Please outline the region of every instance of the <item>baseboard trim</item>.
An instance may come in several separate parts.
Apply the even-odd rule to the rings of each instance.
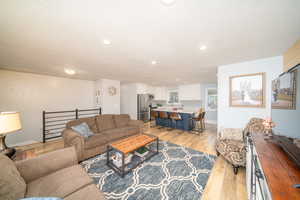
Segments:
[[[210,124],[217,124],[217,121],[211,120],[206,120],[205,123]]]
[[[30,145],[31,144],[38,143],[38,141],[33,140],[29,140],[27,141],[23,141],[25,142],[16,143],[9,146],[11,146],[15,147],[20,146]]]

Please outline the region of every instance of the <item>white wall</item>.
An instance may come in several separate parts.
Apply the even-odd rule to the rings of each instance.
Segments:
[[[129,114],[132,120],[133,119],[137,119],[137,97],[138,91],[137,84],[133,84],[122,84],[121,87],[121,114]]]
[[[217,111],[210,111],[205,108],[207,99],[206,89],[207,90],[209,88],[217,88],[217,84],[201,84],[201,90],[202,104],[203,102],[202,107],[206,109],[206,114],[205,118],[207,123],[217,124]]]
[[[222,66],[218,67],[218,129],[220,130],[221,127],[226,128],[244,128],[250,118],[254,117],[258,117],[263,118],[270,116],[271,108],[270,109],[271,93],[271,80],[277,77],[282,72],[283,66],[283,60],[282,55],[278,57],[274,57],[246,62]],[[266,72],[266,108],[245,108],[229,107],[229,78],[230,76],[246,74],[257,73],[260,72]]]
[[[100,100],[100,104],[102,109],[102,113],[105,114],[120,114],[120,81],[116,80],[102,79],[96,81],[96,89],[94,90],[100,90],[100,95],[101,93]],[[112,95],[109,94],[109,88],[111,87],[115,87],[116,89],[116,94],[112,96]]]
[[[76,80],[75,79],[61,78],[50,76],[40,75],[2,70],[0,70],[0,111],[19,111],[21,115],[23,129],[18,133],[7,135],[7,144],[11,145],[19,143],[29,143],[33,141],[42,141],[42,111],[45,110],[50,111],[65,110],[69,110],[77,108],[81,109],[94,108],[94,81]]]

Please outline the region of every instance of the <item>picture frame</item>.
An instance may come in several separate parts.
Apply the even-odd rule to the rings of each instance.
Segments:
[[[265,93],[266,89],[265,78],[265,72],[260,72],[262,73],[258,73],[239,75],[229,77],[230,92],[229,97],[229,101],[230,107],[243,107],[264,108],[265,106]]]
[[[296,103],[297,89],[296,84],[298,80],[297,79],[297,71],[293,71],[295,72],[287,73],[272,81],[272,93],[271,100],[272,98],[271,105],[272,109],[278,109],[295,110],[296,108]]]

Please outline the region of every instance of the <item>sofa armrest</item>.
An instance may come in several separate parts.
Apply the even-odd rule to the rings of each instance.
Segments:
[[[85,142],[84,141],[84,137],[79,134],[73,130],[71,129],[65,129],[62,134],[64,141],[64,145],[65,147],[69,147],[74,146],[77,155],[78,161],[82,161],[84,158],[84,146]]]
[[[34,180],[47,175],[54,172],[64,168],[72,166],[78,164],[78,162],[76,154],[74,147],[69,147],[71,148],[66,148],[51,152],[41,155],[37,157],[25,160],[17,161],[15,163],[17,168],[21,175],[27,183]]]
[[[144,126],[144,122],[139,120],[130,120],[128,124],[128,125],[132,126],[136,126],[139,127],[139,133],[143,133]]]

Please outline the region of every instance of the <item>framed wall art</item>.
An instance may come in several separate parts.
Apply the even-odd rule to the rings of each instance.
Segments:
[[[297,75],[297,71],[293,71],[295,72],[287,73],[272,81],[272,109],[287,109],[294,110],[296,107],[296,90],[297,90],[296,86],[297,78],[296,80]]]
[[[256,73],[254,74],[249,74],[233,76],[230,77],[230,89],[229,101],[231,107],[265,107],[265,73]]]

